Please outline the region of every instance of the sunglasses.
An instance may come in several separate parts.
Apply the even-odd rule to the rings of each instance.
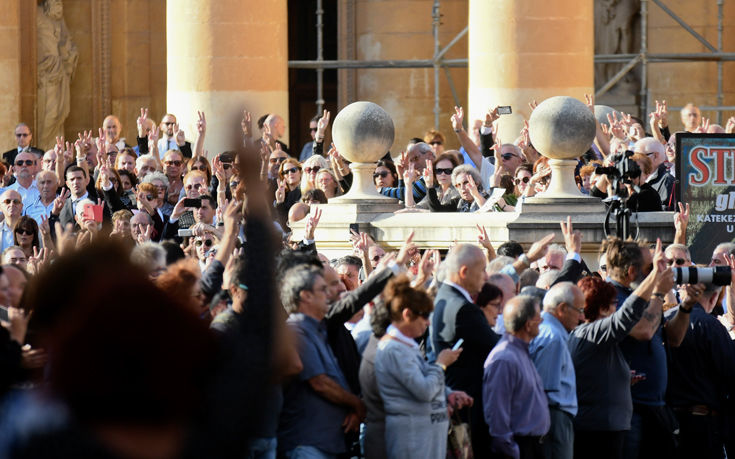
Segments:
[[[154,196],[152,195],[146,195],[146,199],[149,201],[152,201],[154,198]]]
[[[199,247],[200,245],[201,247],[203,243],[206,247],[210,247],[213,245],[213,241],[211,239],[205,240],[204,241],[200,240],[195,241],[195,245]]]
[[[316,173],[322,168],[319,166],[314,166],[312,167],[308,167],[304,168],[304,171],[308,174],[312,173]]]
[[[452,168],[434,168],[436,175],[451,175],[453,170]]]
[[[675,259],[671,259],[667,261],[667,264],[670,266],[674,264],[678,266],[682,266],[687,263],[687,260],[681,258],[677,258]]]
[[[171,125],[175,125],[175,122],[164,122],[163,124],[167,126]]]
[[[25,235],[32,236],[36,233],[35,232],[29,229],[23,229],[19,228],[15,230],[16,233]]]
[[[192,170],[198,170],[204,172],[208,171],[207,170],[207,166],[202,164],[203,165],[197,166],[192,166]]]
[[[188,190],[194,189],[198,190],[204,187],[204,185],[199,183],[195,184],[191,184],[186,186],[185,189]]]
[[[279,164],[287,159],[288,158],[282,157],[278,157],[276,158],[269,158],[269,163],[274,164],[279,163]]]
[[[283,175],[294,174],[298,172],[300,168],[294,167],[289,169],[284,169],[282,173]]]
[[[371,260],[376,263],[382,259],[383,257],[383,255],[375,255]]]
[[[173,160],[175,161],[164,161],[164,164],[168,166],[175,166],[177,167],[182,165],[182,161],[178,160]]]
[[[309,131],[312,132],[316,132],[317,130],[317,128],[310,128]]]
[[[511,159],[512,158],[513,158],[518,156],[510,153],[506,153],[501,155],[502,159],[506,160],[506,161]]]
[[[7,205],[14,204],[21,204],[22,201],[18,199],[7,199],[3,200],[3,203]]]
[[[435,141],[428,143],[433,146],[439,145],[443,145],[443,142],[439,141]]]
[[[527,184],[529,182],[530,178],[528,177],[523,177],[522,179],[518,178],[515,179],[514,182],[517,185],[521,183],[522,182]]]
[[[374,172],[373,174],[373,178],[376,179],[379,177],[381,178],[385,178],[388,176],[388,172],[386,171],[382,171],[380,172]]]
[[[16,166],[22,166],[24,165],[29,166],[33,165],[35,161],[31,160],[17,160],[15,163]]]

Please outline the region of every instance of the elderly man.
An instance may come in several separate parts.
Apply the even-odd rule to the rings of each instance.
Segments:
[[[34,153],[28,152],[21,152],[16,155],[12,168],[16,181],[7,188],[17,191],[21,195],[24,206],[27,206],[38,198],[39,194],[38,188],[34,179],[37,171],[38,159]]]
[[[206,183],[207,179],[205,172],[197,170],[193,170],[187,174],[183,181],[184,185],[185,194],[184,198],[180,199],[173,208],[169,220],[169,224],[176,224],[179,229],[187,229],[196,223],[194,216],[195,207],[185,207],[185,199],[194,199],[198,198],[208,191]]]
[[[645,378],[631,387],[634,411],[631,421],[631,429],[626,432],[624,443],[624,457],[650,457],[658,452],[668,455],[675,450],[670,433],[660,428],[659,418],[666,414],[665,399],[667,380],[667,362],[664,341],[673,346],[679,346],[689,324],[689,316],[681,312],[664,323],[662,310],[664,295],[653,295],[642,317],[629,334],[619,345],[632,371],[645,374]],[[617,308],[621,308],[626,300],[633,292],[633,285],[639,283],[651,270],[653,265],[651,252],[634,241],[625,241],[612,237],[606,241],[607,269],[609,280],[617,290]]]
[[[139,211],[130,220],[130,229],[132,237],[138,244],[150,240],[146,236],[148,230],[154,228],[154,222],[150,214],[144,211]]]
[[[58,180],[54,172],[43,170],[36,175],[36,184],[39,191],[38,197],[27,205],[24,205],[23,214],[33,218],[40,226],[44,220],[48,218],[53,208],[54,202],[57,196],[56,192],[58,187]]]
[[[27,258],[21,247],[13,245],[5,249],[2,253],[2,264],[5,265],[10,264],[18,266],[23,269],[27,271]]]
[[[69,189],[69,194],[56,197],[49,216],[49,223],[52,229],[57,221],[61,223],[62,227],[76,223],[75,215],[77,210],[77,204],[84,199],[91,199],[87,189],[88,179],[86,170],[78,166],[70,166],[66,172],[66,184]],[[107,222],[111,219],[110,211],[106,206],[103,210],[103,216]]]
[[[324,279],[322,270],[314,266],[300,265],[290,269],[284,274],[281,284],[281,300],[289,315],[287,324],[295,333],[299,342],[298,350],[303,368],[296,378],[284,391],[284,399],[278,432],[278,450],[287,457],[332,457],[345,453],[345,432],[357,430],[365,411],[364,405],[358,396],[351,393],[346,379],[329,345],[327,338],[327,327],[324,319],[329,309],[328,300],[329,287]],[[293,455],[300,452],[300,456]]]
[[[648,177],[646,181],[659,195],[665,211],[674,211],[676,203],[673,196],[673,190],[675,179],[668,171],[666,164],[666,157],[665,146],[655,138],[647,137],[637,141],[634,146],[634,152],[647,156],[651,160],[653,171]]]
[[[138,180],[140,181],[148,174],[157,170],[158,168],[158,164],[156,160],[151,154],[145,154],[140,156],[136,159],[134,172]]]
[[[440,287],[435,298],[435,308],[431,325],[431,335],[433,347],[436,354],[455,345],[458,340],[463,340],[463,351],[457,361],[446,370],[446,384],[454,389],[464,391],[476,400],[471,412],[472,437],[473,449],[477,457],[483,457],[489,450],[489,440],[483,420],[481,397],[482,366],[486,356],[498,341],[499,336],[493,332],[481,309],[474,304],[472,296],[479,293],[486,279],[485,266],[485,255],[479,247],[469,244],[459,244],[453,248],[445,260],[446,278]]]
[[[130,146],[126,144],[125,139],[120,137],[122,130],[122,126],[118,118],[114,115],[109,115],[103,120],[103,124],[102,128],[104,133],[106,143],[115,146],[118,151]]]
[[[347,291],[355,290],[360,284],[359,274],[362,264],[360,258],[352,255],[346,255],[338,260],[335,266],[335,270],[345,286]]]
[[[7,248],[14,245],[14,235],[13,233],[15,226],[22,215],[23,205],[20,194],[14,190],[5,190],[0,197],[0,209],[4,218],[1,227],[2,236],[0,248],[0,253]]]
[[[19,123],[15,129],[15,136],[17,143],[17,147],[2,154],[2,161],[9,165],[14,165],[16,155],[21,152],[29,152],[40,156],[44,154],[43,150],[31,146],[32,138],[32,134],[29,126],[24,123]]]
[[[539,334],[539,326],[542,320],[538,299],[530,296],[517,296],[508,302],[504,318],[506,333],[488,356],[484,366],[483,389],[483,408],[492,441],[491,446],[492,450],[498,457],[523,458],[544,458],[543,452],[542,437],[548,432],[550,425],[548,402],[543,383],[529,355],[529,342]]]
[[[692,103],[687,103],[682,109],[680,113],[681,115],[681,120],[685,130],[688,132],[693,132],[700,126],[701,120],[701,114],[699,108]]]
[[[551,423],[548,439],[543,442],[547,458],[560,459],[564,458],[569,459],[573,458],[574,434],[573,419],[577,412],[576,383],[574,367],[567,343],[569,334],[584,318],[584,310],[585,300],[583,292],[576,286],[568,281],[553,286],[544,297],[543,302],[544,311],[542,315],[543,322],[539,327],[539,334],[530,342],[529,353],[541,378],[548,400]]]
[[[41,163],[41,170],[54,172],[55,171],[57,156],[56,151],[52,149],[53,150],[49,150],[43,155]]]
[[[280,144],[281,150],[285,151],[287,154],[291,155],[287,145],[282,140],[286,133],[286,124],[283,118],[277,114],[269,114],[263,122],[263,127],[262,142],[268,144],[273,150],[277,144]]]
[[[566,249],[560,245],[556,244],[551,244],[545,256],[538,260],[537,264],[540,272],[542,274],[550,270],[561,270],[567,254]]]

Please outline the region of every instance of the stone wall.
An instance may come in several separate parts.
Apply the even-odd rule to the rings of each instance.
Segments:
[[[9,0],[4,3],[5,7],[3,12],[0,16],[0,35],[4,38],[0,48],[0,105],[3,109],[0,113],[0,152],[6,151],[16,145],[13,128],[21,117],[21,68],[20,61],[21,49],[20,6],[21,0]]]

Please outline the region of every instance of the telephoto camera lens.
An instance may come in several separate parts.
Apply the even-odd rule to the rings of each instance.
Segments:
[[[675,276],[675,282],[677,285],[688,284],[696,284],[701,283],[719,286],[729,285],[731,282],[731,269],[727,266],[719,266],[715,267],[680,267],[672,268]]]

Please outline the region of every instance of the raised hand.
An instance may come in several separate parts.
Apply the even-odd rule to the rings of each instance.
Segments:
[[[590,94],[586,93],[585,95],[584,93],[585,103],[593,114],[594,114],[594,105],[593,96]]]
[[[71,194],[69,189],[64,189],[60,195],[55,198],[51,213],[55,215],[59,215],[66,201],[70,196]]]
[[[548,247],[551,243],[555,237],[554,233],[551,233],[546,236],[532,245],[527,253],[529,260],[533,262],[541,258],[546,254]]]
[[[142,138],[146,137],[147,131],[148,112],[148,108],[140,108],[140,115],[136,121],[138,133],[138,137]]]
[[[197,111],[198,120],[196,122],[196,128],[199,135],[204,135],[206,132],[206,120],[205,113],[202,111]]]
[[[243,117],[241,123],[241,128],[243,132],[244,136],[248,137],[248,138],[252,137],[252,122],[251,124],[252,117],[251,113],[247,110],[243,110]]]
[[[279,179],[277,179],[277,182],[278,186],[275,193],[275,198],[277,203],[280,204],[284,202],[285,201],[286,191],[286,185],[285,180]]]
[[[476,226],[478,233],[477,239],[479,244],[482,245],[486,249],[494,251],[489,237],[485,227],[478,224]]]
[[[690,211],[690,207],[689,203],[684,204],[680,202],[678,204],[679,212],[674,213],[674,225],[677,232],[682,231],[686,231],[688,224]]]
[[[616,112],[612,112],[607,114],[608,124],[609,122],[609,131],[613,136],[622,140],[626,139],[626,130],[623,124],[622,120],[618,120]]]
[[[728,118],[725,129],[726,133],[731,133],[735,132],[735,116]]]
[[[174,136],[176,140],[177,145],[181,147],[185,144],[186,140],[185,139],[185,133],[183,129],[180,129],[179,123],[178,122],[174,124]]]
[[[322,116],[317,122],[317,131],[315,137],[317,141],[323,141],[330,119],[330,112],[325,109]]]
[[[314,234],[319,222],[322,215],[322,210],[318,208],[313,207],[307,219],[305,227],[305,238],[309,240],[314,240],[315,236]]]
[[[485,119],[483,122],[483,126],[488,127],[492,127],[495,122],[499,119],[500,115],[498,111],[498,107],[497,106],[493,109],[489,109],[487,110],[485,115]]]
[[[410,259],[411,253],[415,250],[416,246],[412,241],[414,236],[414,231],[411,232],[404,242],[400,249],[396,259],[397,264],[405,266]]]
[[[579,231],[574,231],[572,225],[571,216],[568,216],[566,223],[562,220],[560,223],[561,230],[565,241],[565,245],[568,253],[574,253],[581,254],[582,233]]]
[[[64,255],[71,251],[73,251],[75,246],[75,242],[73,230],[73,225],[70,223],[65,226],[67,227],[62,229],[62,226],[60,222],[56,222],[54,228],[56,236],[56,246],[60,256]]]
[[[455,131],[459,131],[463,129],[463,107],[454,106],[455,112],[450,118],[452,126]]]
[[[534,98],[532,101],[528,103],[529,107],[531,110],[532,111],[536,109],[538,105],[537,101]]]
[[[434,184],[434,177],[433,162],[430,160],[426,160],[426,166],[423,172],[424,179],[427,189],[433,188]]]

